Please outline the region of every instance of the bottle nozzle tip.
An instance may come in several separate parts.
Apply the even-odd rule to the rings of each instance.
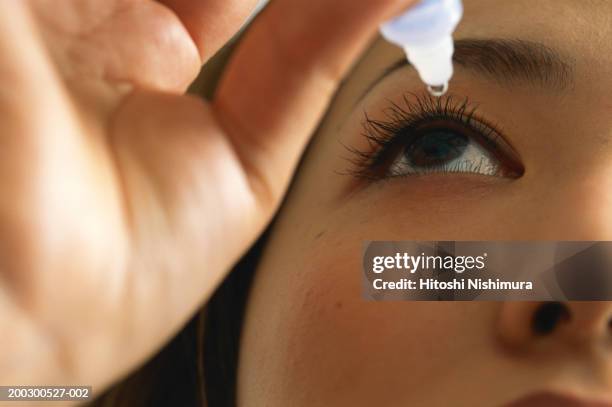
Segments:
[[[443,83],[445,84],[439,85],[429,85],[428,84],[427,89],[430,94],[435,97],[440,97],[444,95],[448,90],[449,86],[448,82]]]

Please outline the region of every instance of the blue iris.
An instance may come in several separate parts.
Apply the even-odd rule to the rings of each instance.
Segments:
[[[437,130],[430,130],[425,133],[420,135],[405,148],[403,153],[406,160],[410,165],[417,167],[428,167],[447,164],[460,157],[466,150],[470,142],[469,138],[459,133],[442,129]]]

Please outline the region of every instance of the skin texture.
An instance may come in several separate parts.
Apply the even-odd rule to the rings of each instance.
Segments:
[[[0,180],[4,188],[0,198],[0,314],[3,354],[0,360],[0,384],[53,384],[88,383],[97,393],[150,357],[203,304],[237,259],[251,246],[276,212],[302,149],[350,65],[364,49],[379,23],[414,3],[410,0],[362,1],[362,7],[353,7],[355,1],[341,0],[330,6],[326,0],[279,0],[251,27],[219,86],[217,96],[209,103],[183,93],[205,61],[237,31],[255,5],[255,0],[62,0],[32,0],[28,1],[0,1]],[[292,46],[296,43],[303,44],[298,53]],[[313,32],[312,26],[327,27]]]
[[[238,389],[240,406],[449,406],[500,406],[534,391],[551,390],[593,399],[612,399],[612,305],[608,303],[567,303],[572,317],[549,335],[540,337],[531,333],[530,324],[538,303],[373,303],[361,299],[361,253],[363,240],[612,240],[612,194],[607,186],[612,182],[612,106],[610,102],[612,54],[612,3],[604,1],[537,0],[468,0],[456,38],[504,38],[541,42],[564,57],[572,71],[572,83],[563,90],[550,90],[524,83],[503,84],[458,67],[449,92],[478,103],[480,116],[499,125],[505,138],[517,152],[526,172],[519,180],[460,174],[437,174],[371,183],[346,175],[351,155],[344,146],[362,149],[368,146],[362,134],[363,111],[378,118],[391,100],[400,103],[405,92],[423,93],[423,87],[414,71],[407,67],[389,76],[360,100],[369,85],[391,64],[403,55],[398,49],[380,40],[374,43],[346,81],[310,147],[279,216],[257,272],[248,308],[241,352]]]

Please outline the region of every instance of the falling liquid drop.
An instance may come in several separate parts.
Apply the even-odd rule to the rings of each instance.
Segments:
[[[435,97],[440,97],[444,95],[448,90],[449,84],[448,86],[448,82],[447,82],[442,85],[429,85],[428,84],[427,89],[430,94]]]

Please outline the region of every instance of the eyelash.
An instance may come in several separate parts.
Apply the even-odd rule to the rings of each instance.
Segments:
[[[410,146],[424,131],[443,128],[450,128],[458,133],[468,134],[468,138],[476,141],[488,152],[504,165],[503,177],[518,178],[523,175],[524,170],[515,152],[507,143],[495,125],[488,122],[477,114],[477,106],[470,103],[468,98],[459,101],[451,95],[439,98],[428,95],[418,95],[409,93],[404,96],[402,105],[390,101],[390,106],[383,111],[385,117],[380,120],[371,119],[366,111],[363,126],[363,134],[368,142],[368,148],[364,151],[346,146],[351,154],[352,169],[349,173],[356,177],[372,181],[396,177],[387,175],[385,165],[389,163],[399,148]],[[456,172],[470,172],[481,164],[464,161],[429,172],[451,173]],[[422,174],[410,174],[404,176],[413,176]]]

